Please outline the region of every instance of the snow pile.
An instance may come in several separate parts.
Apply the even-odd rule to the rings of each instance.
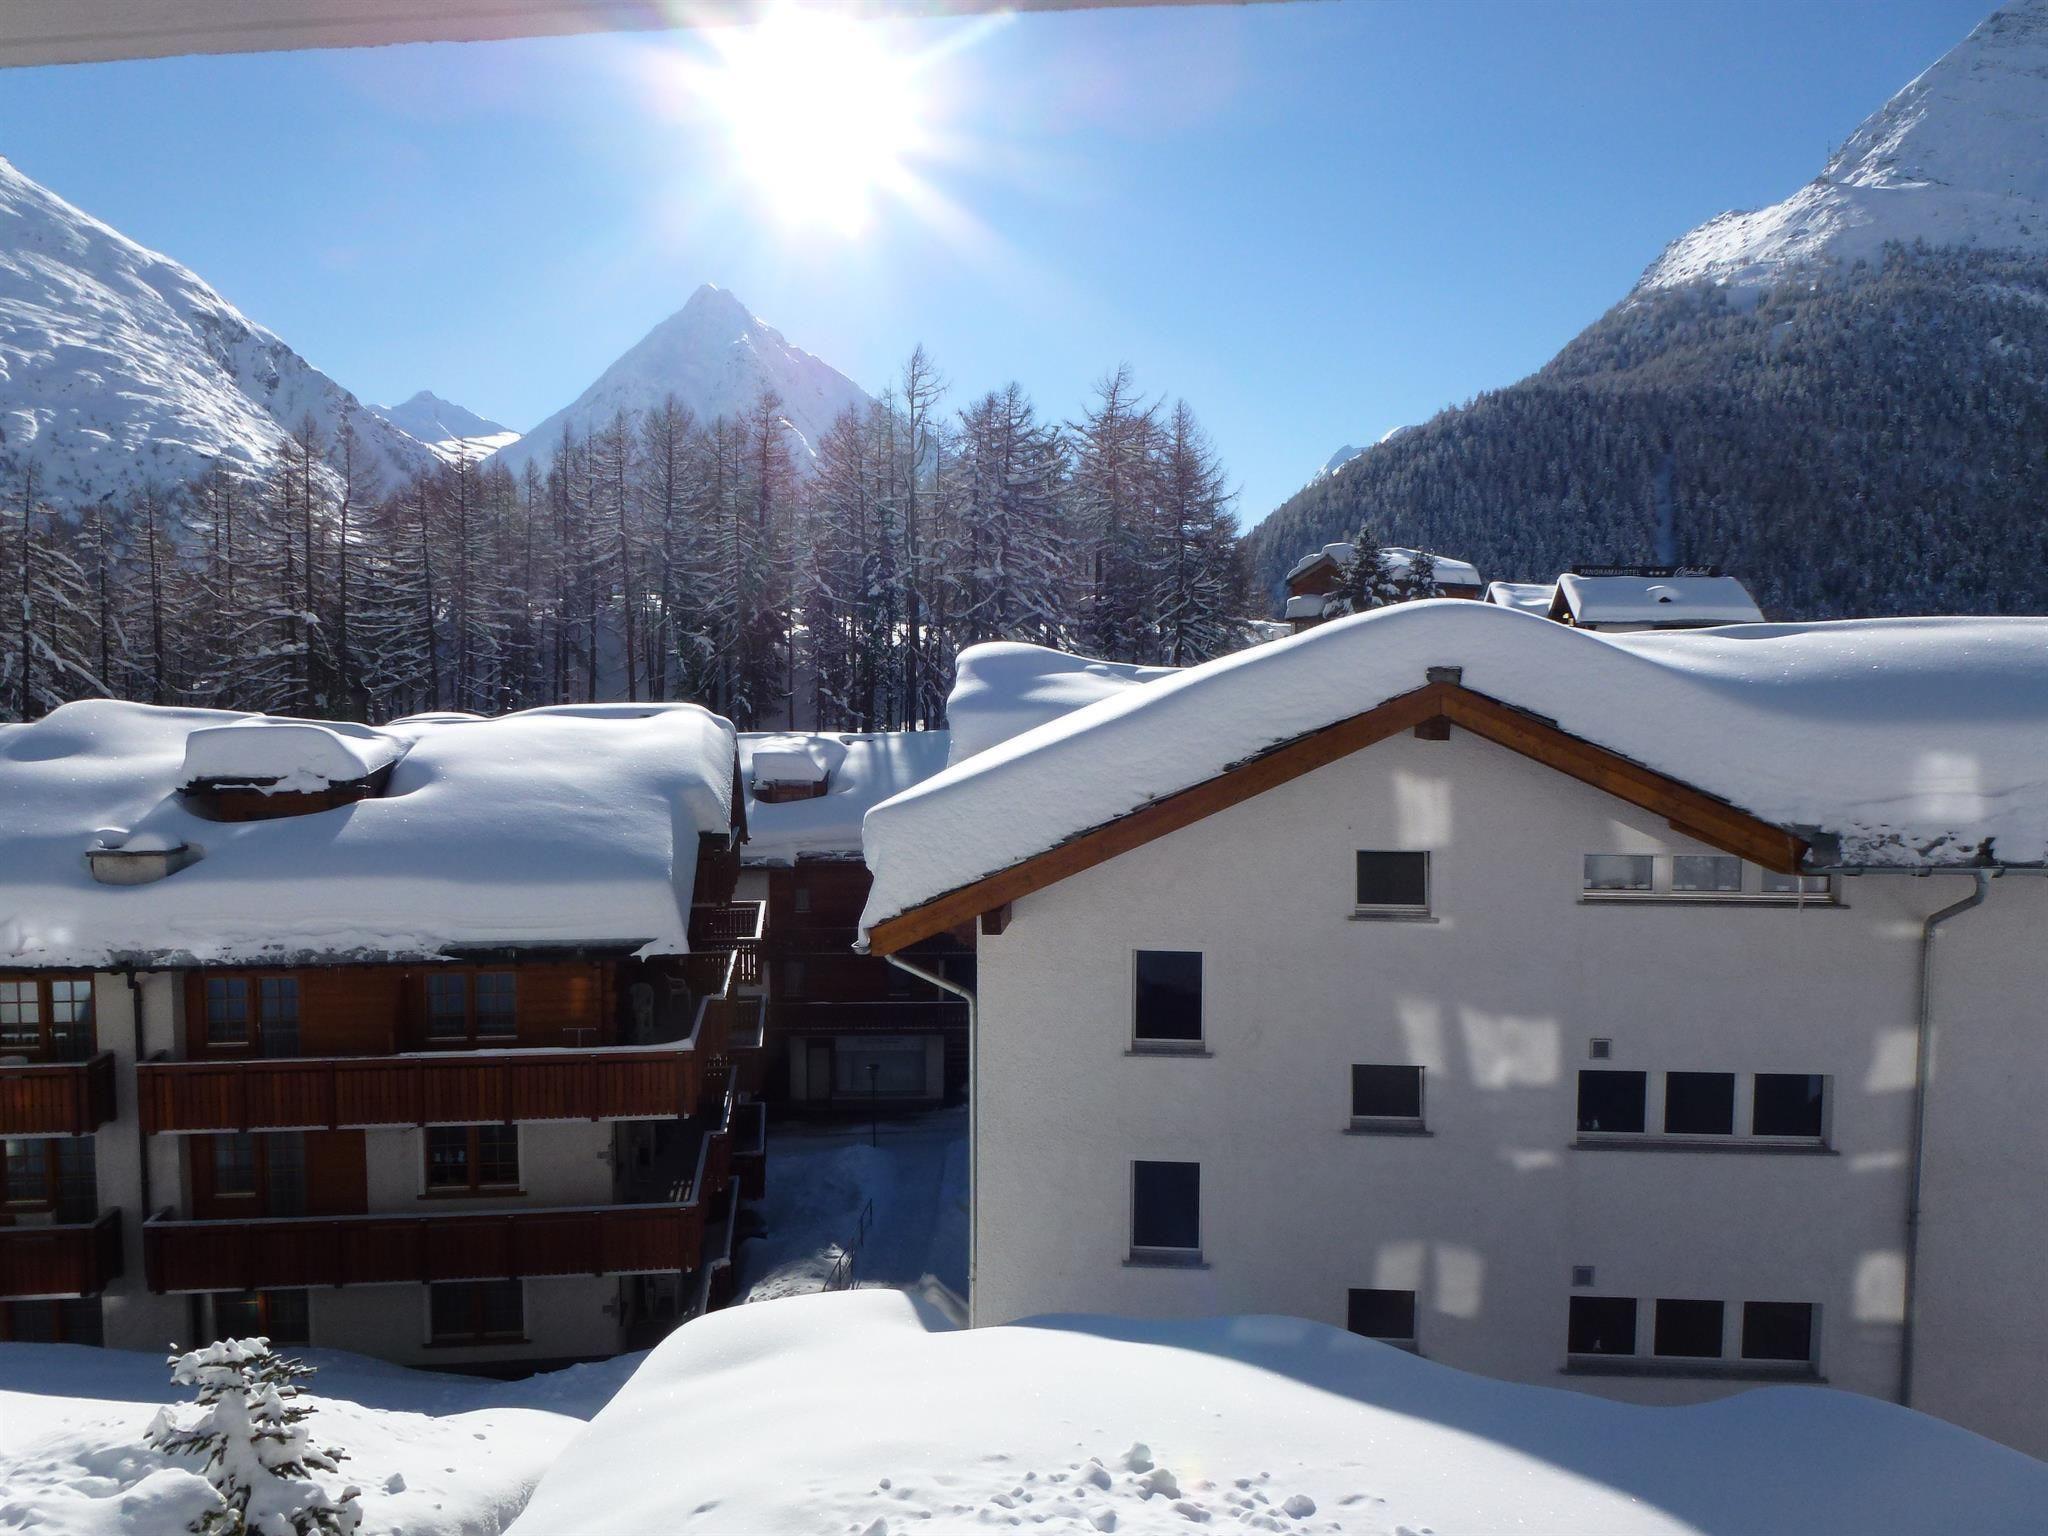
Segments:
[[[2017,0],[1996,12],[1862,124],[1831,158],[1819,178],[1778,204],[1757,211],[1724,213],[1672,243],[1642,276],[1637,291],[1709,281],[1741,288],[1768,287],[1792,274],[1876,260],[1887,242],[2048,252],[2048,0]]]
[[[1271,748],[1425,685],[1428,668],[1462,666],[1465,687],[1554,721],[1561,728],[1814,840],[1823,861],[1961,866],[1990,855],[2012,864],[2048,863],[2048,620],[1947,618],[1740,626],[1675,634],[1598,634],[1484,603],[1447,599],[1401,604],[1346,618],[1125,691],[987,749],[868,813],[863,846],[875,879],[862,924],[873,925],[1204,780]]]
[[[544,1470],[640,1363],[637,1355],[511,1383],[418,1372],[331,1350],[291,1350],[319,1370],[298,1401],[316,1411],[309,1425],[319,1439],[347,1450],[346,1477],[360,1485],[364,1536],[493,1536],[518,1514]],[[174,1461],[144,1447],[143,1434],[162,1407],[185,1400],[157,1354],[63,1345],[0,1344],[0,1531],[36,1532],[38,1536],[169,1536],[217,1502],[195,1461]]]
[[[1733,576],[1586,576],[1570,573],[1559,576],[1557,586],[1576,622],[1583,624],[1726,624],[1761,622],[1764,616],[1743,584]]]
[[[747,866],[790,865],[802,854],[857,857],[861,849],[861,823],[869,808],[932,776],[947,764],[950,736],[945,731],[856,734],[741,734],[739,744],[748,799],[746,805],[748,840],[742,851]],[[827,782],[823,797],[766,803],[753,797],[759,783],[814,783]]]
[[[699,287],[682,309],[657,326],[604,371],[575,401],[530,430],[521,440],[493,455],[492,462],[519,474],[529,462],[543,465],[567,430],[582,439],[607,426],[619,411],[643,415],[672,395],[702,423],[745,418],[765,391],[780,399],[782,417],[797,437],[796,458],[801,466],[813,461],[822,439],[840,415],[849,410],[864,411],[871,402],[865,391],[820,359],[790,345],[779,332],[753,315],[734,294],[707,283]]]
[[[946,705],[952,741],[950,762],[957,764],[1019,734],[1092,703],[1175,674],[1176,669],[1097,660],[1026,643],[998,642],[967,647],[956,658],[955,681]]]
[[[727,831],[735,739],[727,722],[694,705],[592,705],[535,710],[490,720],[439,717],[393,722],[379,733],[405,749],[381,795],[333,810],[280,819],[221,824],[194,816],[179,796],[192,735],[218,726],[254,740],[279,726],[252,726],[257,717],[101,701],[69,703],[39,721],[0,732],[0,963],[96,968],[192,963],[288,964],[310,959],[421,960],[464,945],[581,944],[657,953],[684,953],[699,834]],[[83,857],[98,834],[125,828],[125,848],[188,845],[204,852],[199,861],[153,883],[115,887],[95,882]]]
[[[403,754],[405,743],[390,735],[362,725],[318,723],[256,717],[233,724],[199,729],[187,736],[181,782],[185,785],[213,782],[258,784],[272,792],[288,791],[315,792],[335,784],[363,781],[393,763]]]
[[[358,467],[373,490],[390,491],[430,460],[419,443],[360,408],[352,395],[310,365],[275,335],[250,321],[190,270],[135,243],[0,161],[0,441],[11,461],[36,466],[39,492],[55,502],[88,503],[103,495],[190,480],[217,460],[249,476],[270,468],[287,438],[309,414],[325,441],[333,441],[345,414],[354,414],[359,435]]]
[[[1167,1322],[1068,1317],[956,1332],[901,1292],[856,1291],[725,1310],[693,1322],[666,1341],[544,1477],[514,1536],[695,1531],[771,1536],[969,1532],[992,1526],[1137,1536],[1202,1528],[1395,1536],[1510,1530],[1607,1536],[1868,1536],[1874,1532],[2014,1536],[2039,1531],[2048,1466],[1944,1423],[1857,1395],[1781,1386],[1687,1408],[1648,1408],[1475,1377],[1315,1323],[1270,1316]]]
[[[1540,615],[1548,614],[1556,589],[1554,583],[1521,583],[1496,581],[1488,584],[1484,600],[1491,604]]]

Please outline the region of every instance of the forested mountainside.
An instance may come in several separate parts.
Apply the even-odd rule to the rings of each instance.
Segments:
[[[1386,541],[1427,547],[1474,561],[1488,579],[1548,579],[1574,563],[1673,560],[1719,564],[1742,576],[1772,617],[1818,618],[1928,612],[2048,612],[2048,264],[2038,257],[1891,247],[1874,267],[1759,292],[1705,287],[1643,290],[1590,327],[1537,375],[1431,419],[1304,488],[1256,528],[1247,541],[1257,584],[1274,590],[1296,557],[1370,522]]]

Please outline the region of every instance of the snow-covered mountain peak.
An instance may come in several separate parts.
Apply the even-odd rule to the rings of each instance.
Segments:
[[[779,397],[799,463],[807,462],[836,418],[845,410],[865,407],[870,399],[857,385],[822,360],[791,345],[777,329],[758,318],[732,291],[707,283],[603,372],[577,399],[492,458],[517,472],[530,460],[544,461],[567,430],[580,439],[610,422],[617,413],[644,414],[672,393],[702,421],[743,416],[767,390]]]
[[[1814,181],[1780,203],[1756,211],[1723,213],[1673,242],[1642,276],[1638,292],[1706,281],[1742,287],[1769,287],[1790,273],[1829,269],[1877,258],[1887,243],[2048,252],[2048,0],[2016,0],[1998,10],[1858,127]]]
[[[188,268],[129,239],[0,160],[0,466],[35,468],[42,493],[53,505],[78,504],[148,485],[167,487],[199,475],[217,460],[250,475],[268,469],[288,435],[309,416],[322,437],[331,443],[344,414],[357,414],[365,479],[378,489],[391,488],[426,459],[420,444],[362,411],[356,399],[267,330],[251,322]]]
[[[413,437],[446,462],[452,463],[463,456],[475,461],[517,442],[521,434],[424,389],[395,406],[371,406],[367,408],[375,415]]]

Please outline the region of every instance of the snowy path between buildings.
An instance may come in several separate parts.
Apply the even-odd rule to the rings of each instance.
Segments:
[[[732,1308],[694,1321],[665,1342],[548,1472],[511,1536],[633,1536],[697,1532],[739,1536],[891,1536],[1013,1529],[1141,1536],[1201,1529],[1405,1536],[1941,1536],[2038,1536],[2048,1504],[2048,1466],[1954,1427],[1871,1399],[1814,1387],[1771,1387],[1687,1408],[1652,1408],[1476,1377],[1316,1323],[1268,1316],[1151,1322],[1072,1317],[961,1331],[913,1295],[874,1288]]]
[[[966,1296],[967,1159],[965,1111],[955,1108],[881,1121],[871,1146],[869,1124],[776,1126],[768,1139],[766,1199],[754,1206],[765,1231],[740,1247],[736,1295],[741,1301],[756,1302],[824,1289],[835,1263],[856,1234],[864,1203],[873,1201],[873,1220],[852,1264],[856,1286],[897,1287],[918,1291],[954,1313]]]
[[[363,1536],[497,1536],[523,1508],[544,1470],[646,1357],[637,1354],[508,1383],[423,1372],[333,1350],[285,1350],[318,1368],[302,1399],[317,1411],[309,1426],[318,1442],[344,1448],[343,1478],[362,1488]],[[0,1343],[0,1531],[52,1536],[175,1536],[209,1500],[195,1463],[175,1462],[143,1446],[143,1432],[161,1405],[190,1397],[171,1386],[163,1355],[69,1345]]]

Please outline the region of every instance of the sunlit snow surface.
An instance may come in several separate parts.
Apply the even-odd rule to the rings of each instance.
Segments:
[[[1179,1534],[1195,1529],[1357,1533],[1361,1536],[1526,1532],[1550,1536],[1841,1536],[2036,1533],[2048,1498],[2048,1466],[1946,1424],[1869,1399],[1820,1388],[1773,1387],[1690,1408],[1647,1408],[1472,1376],[1315,1323],[1258,1316],[1155,1323],[1079,1317],[958,1332],[902,1292],[857,1291],[788,1299],[711,1314],[666,1341],[549,1471],[514,1531],[520,1536],[710,1532],[770,1536],[895,1536],[1005,1529]]]

